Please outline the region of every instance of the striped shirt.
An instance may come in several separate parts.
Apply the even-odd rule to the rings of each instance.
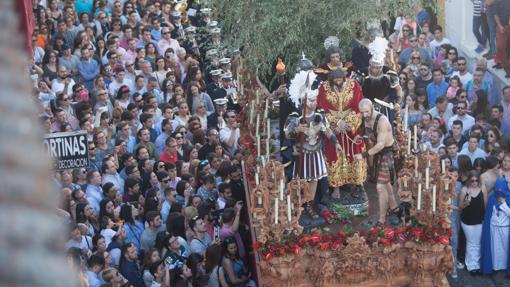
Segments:
[[[473,16],[478,17],[480,17],[482,12],[482,7],[483,5],[482,0],[474,0],[473,3]]]

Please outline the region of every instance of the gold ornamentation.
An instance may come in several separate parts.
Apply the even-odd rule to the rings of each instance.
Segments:
[[[333,91],[329,84],[326,80],[323,84],[326,94],[326,98],[334,107],[338,111],[343,111],[345,104],[352,100],[353,96],[353,90],[355,85],[354,80],[350,79],[346,79],[345,83],[340,91]]]
[[[328,164],[327,162],[328,178],[330,186],[341,186],[346,184],[350,184],[361,185],[366,181],[367,175],[367,162],[363,159],[358,159],[350,160],[340,155],[337,160]]]

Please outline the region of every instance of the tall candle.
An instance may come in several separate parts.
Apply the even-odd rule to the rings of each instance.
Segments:
[[[260,114],[257,113],[256,121],[255,126],[256,124],[256,131],[255,135],[258,136],[259,136],[259,128]]]
[[[429,170],[428,166],[425,170],[425,190],[428,191],[429,189]]]
[[[446,172],[445,163],[445,159],[442,159],[441,162],[441,170],[443,174]]]
[[[445,183],[445,192],[448,192],[449,190],[449,181],[447,180],[446,179],[444,185]]]
[[[280,195],[279,193],[280,200],[284,201],[283,200],[283,195],[285,187],[285,182],[284,184],[283,178],[280,182]]]
[[[271,140],[271,134],[270,119],[267,119],[267,133],[266,150],[266,154],[268,159],[270,158],[270,154]]]
[[[418,183],[418,187],[417,204],[417,210],[421,210],[421,199],[422,191],[422,187],[421,183]]]
[[[278,215],[279,211],[278,198],[275,198],[275,225],[278,225]]]
[[[255,107],[255,101],[253,100],[251,100],[249,120],[250,121],[250,125],[253,125],[254,113],[255,109],[254,105]]]
[[[265,167],[266,164],[265,159],[264,157],[261,157],[261,161],[262,167]]]
[[[269,101],[270,100],[266,99],[265,103],[264,118],[267,118],[268,116],[268,105]]]
[[[415,165],[414,163],[415,169],[415,177],[418,178],[418,158],[416,154],[415,156]]]
[[[418,126],[414,125],[414,150],[417,151],[417,138],[418,140],[417,133],[417,127]]]
[[[287,210],[288,222],[291,222],[291,204],[290,195],[287,195]]]
[[[404,188],[407,188],[407,177],[404,177],[403,179],[403,183],[405,184],[403,184]]]
[[[408,135],[407,148],[407,155],[409,156],[411,153],[411,132],[409,129],[407,135]]]
[[[258,135],[256,136],[257,146],[257,157],[260,157],[261,152],[260,145],[260,136]]]
[[[259,184],[259,176],[257,172],[255,174],[255,182],[258,187]]]
[[[259,96],[259,91],[257,88],[256,93],[256,106],[258,109],[259,102],[259,98],[260,94]]]
[[[409,108],[408,110],[408,105],[406,105],[404,117],[404,131],[407,131],[408,127],[408,114]]]
[[[257,204],[258,206],[262,206],[262,198],[259,194],[257,197]]]
[[[432,187],[432,212],[436,212],[436,186],[435,183]]]

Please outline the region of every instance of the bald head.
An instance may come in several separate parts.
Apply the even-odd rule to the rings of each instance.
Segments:
[[[369,121],[372,116],[373,112],[373,105],[371,100],[364,98],[366,99],[362,99],[359,103],[359,109],[362,116],[365,121],[365,122]]]

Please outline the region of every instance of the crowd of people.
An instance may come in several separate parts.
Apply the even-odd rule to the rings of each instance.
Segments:
[[[436,25],[430,27],[430,15],[418,5],[416,11],[416,18],[406,23],[407,17],[402,17],[400,32],[393,34],[392,46],[398,53],[398,74],[401,91],[400,104],[407,112],[402,111],[402,117],[410,130],[417,126],[419,139],[431,151],[438,154],[445,164],[449,174],[456,182],[457,197],[452,204],[453,211],[451,215],[452,231],[451,243],[456,261],[456,268],[452,276],[457,278],[457,269],[466,268],[472,275],[489,274],[504,269],[510,278],[509,252],[510,234],[510,196],[508,184],[510,177],[510,86],[499,86],[494,75],[488,71],[488,59],[495,59],[495,68],[504,68],[508,75],[507,35],[510,30],[510,1],[491,1],[474,1],[474,23],[473,30],[479,42],[476,52],[486,56],[479,57],[472,69],[468,69],[468,61],[444,34],[442,27]],[[481,26],[482,19],[497,27],[497,37],[486,37]],[[409,118],[404,119],[406,112]]]
[[[240,108],[236,99],[236,85],[231,72],[231,64],[239,55],[239,51],[223,45],[218,22],[211,18],[212,11],[198,1],[104,0],[33,0],[33,12],[37,24],[32,37],[33,55],[30,72],[34,87],[34,97],[40,108],[40,120],[47,133],[74,131],[85,131],[88,138],[89,167],[55,172],[54,182],[61,198],[59,210],[62,220],[70,225],[65,249],[72,265],[81,275],[84,286],[254,286],[247,261],[246,197],[241,171],[239,152],[240,124],[237,117]],[[510,198],[505,178],[510,177],[510,85],[500,89],[495,78],[487,69],[487,59],[479,59],[474,69],[468,69],[468,62],[444,35],[442,28],[432,23],[430,15],[419,5],[415,5],[416,17],[397,17],[391,34],[386,35],[397,54],[399,97],[395,98],[408,113],[408,128],[418,127],[419,139],[444,160],[451,176],[457,179],[457,200],[453,202],[452,225],[452,242],[457,268],[467,268],[472,274],[487,273],[507,268],[510,208],[505,201]],[[507,71],[506,39],[509,32],[510,2],[504,0],[480,1],[484,17],[494,19],[498,37],[480,38],[480,53],[489,45],[498,65]],[[353,63],[358,69],[368,68],[369,59],[357,58],[353,50]],[[281,96],[287,94],[284,88],[276,90]],[[364,97],[369,94],[363,85]]]
[[[212,10],[197,1],[98,0],[60,1],[56,0],[38,1],[32,2],[36,26],[32,36],[33,56],[30,72],[34,87],[34,96],[40,107],[41,121],[47,133],[81,131],[88,135],[89,168],[55,171],[54,184],[60,193],[59,213],[64,223],[69,224],[68,240],[64,247],[71,264],[80,275],[84,286],[254,286],[247,262],[246,200],[238,153],[240,135],[235,81],[232,77],[231,64],[240,53],[223,44],[218,22],[211,18]]]

